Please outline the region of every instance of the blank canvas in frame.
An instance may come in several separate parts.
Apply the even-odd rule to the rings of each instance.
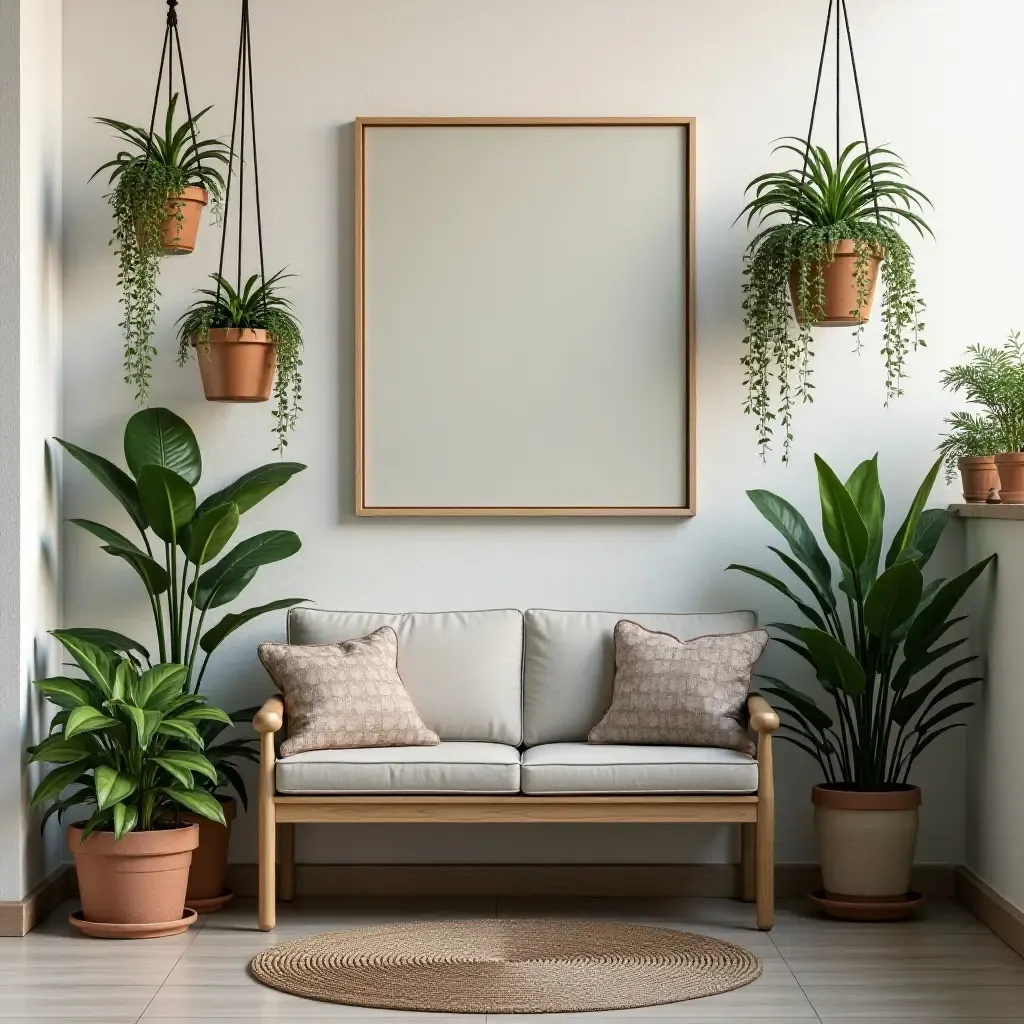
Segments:
[[[357,513],[367,515],[687,515],[693,513],[693,120],[428,120],[362,119],[356,125],[356,417]]]

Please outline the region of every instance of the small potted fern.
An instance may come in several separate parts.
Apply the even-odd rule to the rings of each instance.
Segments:
[[[907,351],[922,344],[920,314],[924,305],[917,292],[913,253],[896,226],[905,222],[922,235],[931,231],[921,214],[928,197],[904,180],[906,171],[901,159],[886,147],[868,149],[862,141],[849,144],[834,163],[825,149],[792,137],[775,148],[798,156],[801,166],[756,177],[745,190],[753,195],[738,217],[760,226],[745,252],[744,325],[745,412],[756,416],[759,446],[765,456],[777,427],[783,434],[783,462],[788,462],[791,443],[793,406],[797,400],[811,401],[812,326],[855,326],[858,351],[865,321],[869,318],[879,271],[885,292],[882,314],[887,401],[901,394]],[[777,386],[777,402],[773,402],[773,377]]]
[[[115,221],[111,244],[117,248],[124,317],[121,325],[125,335],[124,381],[135,386],[137,400],[144,404],[149,394],[152,359],[155,354],[152,338],[157,308],[159,258],[168,254],[190,254],[195,247],[202,209],[212,200],[214,211],[218,213],[225,182],[220,165],[228,164],[229,147],[218,140],[199,140],[197,124],[211,108],[207,106],[175,128],[174,121],[178,96],[174,94],[168,104],[162,133],[101,116],[95,120],[116,130],[118,142],[127,147],[96,170],[90,179],[109,169],[112,190],[107,196]]]
[[[951,482],[958,469],[962,478],[964,497],[967,502],[985,502],[990,490],[999,487],[1001,500],[1008,503],[1024,503],[1024,345],[1019,332],[1012,332],[1001,348],[978,345],[968,346],[969,362],[949,368],[941,374],[940,381],[943,387],[955,393],[963,393],[969,402],[984,409],[982,413],[956,412],[944,421],[950,428],[938,448],[944,460],[947,481]]]
[[[291,300],[281,294],[280,283],[286,276],[282,270],[263,281],[255,273],[238,289],[219,273],[210,275],[217,287],[197,290],[200,296],[178,321],[179,365],[183,366],[194,347],[207,401],[258,402],[268,400],[273,389],[275,404],[276,451],[284,450],[301,408],[302,386],[301,327],[293,312]]]

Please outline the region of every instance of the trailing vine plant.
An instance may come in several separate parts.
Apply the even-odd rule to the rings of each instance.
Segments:
[[[921,215],[927,196],[904,180],[906,169],[898,156],[885,146],[868,149],[862,140],[847,145],[834,164],[825,149],[792,136],[774,149],[799,156],[801,167],[756,176],[745,191],[754,194],[736,219],[745,216],[748,228],[756,220],[760,229],[748,245],[744,258],[744,386],[747,391],[743,412],[755,417],[762,459],[779,431],[782,436],[782,462],[789,462],[795,403],[812,401],[813,325],[825,315],[825,268],[833,262],[839,242],[852,240],[855,252],[853,272],[859,304],[851,316],[867,305],[871,283],[868,265],[875,256],[882,258],[882,350],[886,371],[886,402],[901,395],[907,352],[925,344],[920,315],[925,306],[917,291],[913,252],[896,227],[905,220],[921,235],[932,232]],[[856,351],[862,347],[863,323],[854,332]]]
[[[294,427],[301,409],[302,392],[301,325],[292,310],[292,301],[280,293],[279,282],[291,276],[282,269],[261,284],[259,275],[252,275],[240,290],[236,290],[226,278],[218,273],[209,275],[218,287],[196,290],[200,296],[178,321],[178,363],[181,367],[187,362],[193,343],[209,345],[209,331],[215,328],[266,329],[277,351],[277,369],[274,384],[274,432],[278,440],[274,451],[282,452],[288,443],[288,434]]]
[[[156,353],[153,336],[158,304],[158,275],[160,258],[165,255],[161,242],[161,227],[167,216],[176,216],[180,226],[183,208],[167,200],[191,186],[204,188],[210,193],[212,213],[218,220],[225,181],[218,164],[228,164],[229,147],[218,139],[198,140],[197,122],[212,108],[207,107],[175,128],[174,121],[178,95],[174,94],[168,102],[162,133],[101,116],[94,120],[116,130],[118,140],[128,147],[96,170],[89,180],[109,168],[112,190],[106,197],[114,215],[114,228],[110,244],[116,248],[119,263],[118,276],[123,312],[122,329],[124,336],[124,380],[135,388],[137,401],[144,405],[150,393],[152,363]]]

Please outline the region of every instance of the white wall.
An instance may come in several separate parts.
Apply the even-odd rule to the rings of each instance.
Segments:
[[[5,368],[0,385],[0,427],[6,442],[0,455],[0,495],[6,515],[0,543],[0,665],[0,821],[0,899],[21,899],[60,859],[60,833],[50,828],[45,843],[38,830],[38,816],[29,814],[27,804],[38,771],[23,772],[24,747],[46,733],[45,712],[30,687],[30,679],[56,673],[59,661],[46,631],[58,624],[60,610],[58,472],[46,439],[59,428],[60,389],[61,9],[59,0],[1,0],[0,19],[0,193],[5,197],[0,207],[0,344],[4,348]]]
[[[752,421],[742,415],[740,258],[747,234],[733,225],[747,181],[766,168],[772,139],[805,131],[824,12],[820,0],[488,0],[254,0],[251,11],[268,265],[290,265],[307,339],[305,413],[288,454],[311,468],[249,516],[249,529],[293,526],[306,546],[291,562],[263,570],[250,591],[254,599],[302,593],[326,607],[423,610],[501,606],[681,610],[756,607],[767,622],[790,613],[763,588],[723,568],[733,560],[767,565],[772,534],[743,496],[747,487],[771,487],[810,511],[816,492],[810,455],[818,450],[842,473],[877,450],[891,506],[901,511],[927,467],[948,402],[936,386],[937,372],[973,341],[998,341],[1019,318],[1017,228],[1022,218],[1021,74],[1017,46],[1024,24],[1024,6],[1009,0],[862,0],[850,5],[871,138],[894,143],[935,205],[936,242],[918,243],[920,285],[929,304],[927,348],[912,357],[906,396],[885,411],[877,316],[858,359],[846,332],[822,332],[817,345],[817,402],[799,411],[794,466],[758,462]],[[588,521],[355,520],[352,484],[352,119],[359,115],[693,115],[697,116],[698,515],[690,522]],[[100,184],[85,179],[112,151],[107,131],[89,122],[92,114],[146,122],[162,25],[160,4],[123,0],[67,1],[64,75],[65,430],[76,442],[115,456],[132,401],[122,376],[114,259],[105,245],[111,227]],[[734,852],[726,829],[548,827],[300,829],[300,858],[330,860],[725,860]],[[270,457],[270,410],[204,404],[196,370],[175,368],[171,325],[216,263],[218,235],[206,224],[196,254],[164,265],[155,399],[189,418],[206,450],[205,485],[211,488]],[[94,543],[65,528],[67,621],[145,632],[147,613],[129,569],[112,565]],[[209,128],[228,132],[238,6],[233,0],[181,4],[182,36],[193,104],[217,103]],[[917,773],[926,794],[919,858],[929,863],[963,860],[965,750],[960,732],[928,752]],[[255,658],[255,643],[284,632],[280,618],[242,630],[220,654],[209,691],[226,705],[253,704],[272,689]],[[779,755],[779,860],[812,860],[808,789],[816,773],[800,753],[785,747]],[[66,514],[118,521],[109,502],[77,466],[67,468]],[[236,830],[235,859],[256,858],[250,820]],[[961,562],[955,539],[935,563],[948,574]],[[804,679],[797,666],[776,651],[770,668]],[[845,124],[853,131],[856,108],[845,104]]]
[[[1021,633],[1019,609],[1024,601],[1024,522],[978,519],[964,522],[967,559],[971,564],[995,552],[998,562],[972,600],[972,649],[979,654],[986,679],[977,708],[973,713],[968,740],[968,795],[965,863],[975,874],[1024,912],[1024,798],[1021,793],[1021,781],[1024,777],[1024,751],[1021,747],[1021,730],[1024,719],[1024,688],[1021,684],[1021,669],[1024,664],[1024,637]]]

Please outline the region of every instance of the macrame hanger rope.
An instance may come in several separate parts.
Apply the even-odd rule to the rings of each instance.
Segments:
[[[165,66],[167,71],[168,105],[172,102],[174,95],[174,57],[176,48],[181,85],[191,137],[196,153],[196,165],[201,174],[202,162],[196,129],[192,117],[176,9],[179,0],[167,0],[167,11],[165,29],[151,115],[145,162],[147,165],[152,155],[152,140],[154,131],[161,84]]]
[[[847,6],[847,0],[829,0],[818,66],[801,175],[801,185],[806,179],[810,149],[825,60],[833,14],[835,8],[835,77],[836,97],[835,120],[836,158],[837,167],[841,156],[841,33],[844,26],[850,60],[869,177],[872,187],[876,222],[881,223],[877,195],[874,195],[874,177],[862,98],[853,46]]]
[[[256,139],[249,4],[248,0],[242,0],[242,8],[235,85],[231,140],[231,152],[229,156],[228,177],[224,207],[224,230],[222,236],[218,270],[217,299],[219,301],[226,252],[227,222],[230,205],[232,168],[237,146],[239,166],[238,173],[238,204],[236,290],[241,292],[243,248],[245,184],[244,176],[247,127],[251,142],[260,272],[260,278],[263,289],[263,306],[266,311],[266,283],[261,211],[261,202]]]

